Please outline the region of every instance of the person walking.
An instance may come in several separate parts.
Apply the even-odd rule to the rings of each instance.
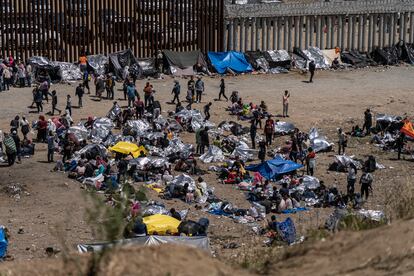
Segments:
[[[173,103],[174,104],[177,99],[177,103],[181,102],[180,101],[179,96],[181,91],[181,87],[179,82],[178,80],[174,80],[174,86],[171,93],[172,95],[173,93],[174,97],[171,103]]]
[[[49,163],[54,162],[54,158],[55,144],[55,136],[54,136],[52,131],[49,131],[47,138],[47,147],[48,145],[47,159]]]
[[[307,174],[311,176],[315,175],[314,174],[314,172],[316,165],[316,154],[313,149],[314,148],[310,147],[308,149],[308,153],[306,156]]]
[[[257,148],[255,147],[256,145],[255,141],[257,133],[257,125],[255,119],[253,119],[252,121],[251,119],[250,130],[250,136],[252,143],[252,149],[253,149]]]
[[[345,149],[347,146],[347,136],[344,131],[340,128],[338,130],[338,155],[345,154]]]
[[[49,97],[48,99],[49,91],[49,83],[46,81],[45,81],[40,85],[39,90],[41,91],[43,98],[44,99],[45,99],[48,104],[49,101]]]
[[[37,109],[37,113],[43,112],[43,104],[42,106],[43,98],[43,94],[41,90],[40,89],[36,89],[35,95],[34,98]]]
[[[362,130],[362,131],[366,130],[366,135],[370,135],[372,126],[372,117],[373,117],[371,112],[370,109],[366,109],[366,111],[364,113],[364,124]]]
[[[30,87],[31,87],[32,83],[32,68],[31,64],[28,63],[26,66],[26,78],[27,86]]]
[[[195,84],[194,76],[190,76],[190,80],[187,83],[187,89],[190,90],[193,96],[194,97],[195,97]],[[193,103],[195,100],[195,98],[194,99],[193,97]]]
[[[352,195],[354,194],[355,190],[355,186],[357,174],[357,170],[356,166],[352,163],[349,164],[349,165],[347,177],[347,194],[351,196]]]
[[[133,107],[135,100],[135,98],[136,90],[134,85],[133,82],[129,82],[127,88],[128,103],[128,107]]]
[[[19,81],[19,86],[21,87],[25,87],[26,85],[25,86],[26,78],[26,70],[23,63],[20,63],[18,66],[18,70],[17,74]]]
[[[4,136],[4,141],[3,141],[5,148],[6,153],[8,162],[8,165],[11,166],[15,163],[16,155],[17,151],[15,142],[13,138],[7,133],[5,133]]]
[[[314,60],[311,60],[309,64],[308,63],[308,67],[310,74],[310,78],[309,83],[312,83],[313,81],[314,74],[316,69],[316,66]]]
[[[186,99],[188,103],[189,104],[185,107],[190,110],[192,109],[193,99],[193,90],[189,89],[188,88]]]
[[[369,195],[369,191],[372,190],[372,186],[373,178],[372,174],[365,170],[360,179],[361,189],[361,198],[363,198],[365,194],[365,200],[368,200]]]
[[[283,117],[289,117],[288,113],[288,109],[289,103],[290,94],[288,90],[287,89],[284,93],[282,100],[283,102]]]
[[[53,90],[52,93],[52,108],[51,115],[54,116],[54,114],[55,110],[59,112],[59,116],[61,114],[61,110],[56,107],[58,102],[58,98],[57,95],[56,90]]]
[[[209,120],[210,118],[210,109],[212,105],[212,104],[210,101],[208,104],[204,106],[204,110],[205,120]]]
[[[224,78],[222,78],[220,82],[220,89],[219,96],[218,100],[221,100],[221,96],[223,96],[226,100],[227,101],[228,101],[228,97],[225,94],[225,87],[226,89]]]
[[[147,82],[143,90],[144,94],[144,104],[146,109],[149,105],[152,105],[152,100],[153,86],[149,83],[151,82]]]
[[[197,81],[195,83],[196,99],[196,103],[201,103],[202,95],[204,91],[205,88],[204,83],[201,77],[198,77]]]
[[[3,71],[3,78],[5,90],[10,90],[11,82],[12,78],[12,74],[9,67],[6,66]]]
[[[261,140],[258,145],[259,149],[258,156],[259,160],[263,163],[265,161],[266,157],[266,145],[265,141]]]
[[[68,112],[71,117],[72,115],[72,100],[70,95],[67,95],[66,105],[65,109],[67,113]]]
[[[98,77],[96,80],[96,85],[95,83],[96,89],[96,96],[99,97],[100,102],[102,99],[102,95],[105,90],[105,83],[102,77]]]
[[[136,113],[136,119],[141,119],[143,117],[144,113],[144,102],[141,100],[139,96],[138,96],[134,104]]]
[[[105,80],[105,89],[106,87],[107,97],[105,98],[113,100],[114,98],[114,82],[111,73],[108,73]]]
[[[17,114],[13,120],[11,120],[10,125],[10,133],[13,133],[13,131],[17,131],[19,129],[20,125],[20,118]]]
[[[78,95],[78,106],[79,108],[83,107],[83,101],[82,101],[84,93],[85,93],[84,89],[82,84],[80,83],[76,89],[75,94],[77,97]]]

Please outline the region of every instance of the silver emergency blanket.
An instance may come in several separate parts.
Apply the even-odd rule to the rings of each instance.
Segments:
[[[376,114],[376,120],[377,122],[381,122],[394,123],[399,122],[403,119],[399,116],[383,114]]]
[[[315,64],[317,69],[328,69],[330,68],[330,64],[329,62],[325,57],[320,49],[316,47],[310,47],[306,50],[303,50],[303,53],[307,56],[309,60],[314,60]]]
[[[248,145],[244,142],[242,141],[238,141],[237,145],[233,152],[232,151],[231,157],[235,158],[236,157],[238,156],[244,162],[255,159],[253,153],[257,152],[256,150],[250,149]]]
[[[164,155],[162,156],[170,156],[174,154],[179,153],[183,158],[187,158],[191,153],[193,150],[193,145],[191,144],[184,144],[181,140],[180,138],[175,138],[171,140],[169,145],[164,151]]]
[[[167,159],[159,157],[155,157],[151,156],[149,157],[142,157],[130,160],[129,163],[131,165],[136,165],[138,169],[142,170],[146,169],[163,168],[169,165],[169,163]]]
[[[105,146],[108,147],[113,146],[117,143],[121,141],[125,142],[129,142],[133,143],[137,141],[136,140],[133,136],[124,136],[120,134],[116,135],[109,135],[106,139],[104,143]]]
[[[160,132],[147,132],[141,135],[138,135],[143,138],[151,141],[154,140],[164,137],[164,133]]]
[[[166,209],[164,204],[155,202],[152,202],[143,208],[142,212],[142,216],[144,217],[153,215],[158,214],[166,215],[171,216],[171,213]],[[188,210],[182,210],[180,211],[176,211],[180,214],[181,220],[184,220],[186,217],[188,213]]]
[[[360,162],[353,159],[354,158],[353,156],[341,155],[335,155],[335,162],[343,166],[344,167],[348,167],[351,165],[349,164],[353,164],[359,169],[361,169],[362,168],[362,164]]]
[[[314,190],[320,187],[320,181],[316,177],[308,176],[310,175],[306,175],[302,177],[302,183],[291,190],[296,191],[298,191],[301,195],[306,190]]]
[[[91,159],[95,159],[96,155],[98,155],[103,156],[101,157],[107,156],[108,151],[107,150],[103,145],[99,144],[88,144],[80,150],[76,152],[74,154],[76,158],[80,158],[81,155],[85,155],[86,158]]]
[[[98,76],[104,75],[105,73],[106,68],[109,64],[109,60],[107,56],[99,54],[100,55],[91,55],[87,57],[88,63],[88,64],[94,71]]]
[[[88,139],[89,133],[87,129],[83,124],[78,124],[80,125],[70,127],[68,130],[68,133],[71,134],[75,135],[75,136],[79,142],[85,141]]]
[[[167,118],[166,120],[162,115],[160,115],[154,120],[153,121],[155,124],[155,126],[157,130],[161,130],[164,126],[168,124]]]
[[[192,177],[186,174],[180,174],[182,175],[175,176],[173,180],[167,184],[169,184],[170,193],[171,192],[173,192],[174,186],[184,186],[185,183],[188,183],[189,187],[189,189],[194,191],[196,188],[195,182]]]
[[[289,70],[283,67],[278,66],[278,67],[273,68],[269,69],[269,73],[274,74],[288,73],[289,71]]]
[[[208,151],[202,155],[201,155],[199,159],[203,162],[206,163],[219,162],[223,162],[225,158],[221,149],[216,146],[212,145],[210,147],[209,145]]]
[[[287,61],[291,60],[291,58],[289,54],[286,50],[268,50],[267,52],[271,58],[273,60],[271,61],[278,62]]]
[[[112,130],[114,126],[114,125],[111,119],[106,117],[102,117],[96,119],[93,124],[93,128],[91,132],[91,136],[93,140],[97,142],[101,142],[109,135]]]
[[[275,133],[278,135],[285,135],[290,134],[294,132],[295,128],[294,124],[286,122],[279,121],[275,123]]]
[[[196,131],[203,127],[212,127],[216,126],[211,122],[207,121],[206,122],[204,117],[202,114],[199,110],[190,110],[184,109],[179,112],[175,114],[176,117],[181,118],[182,121],[187,122],[191,122],[191,124],[193,131]]]
[[[146,121],[142,120],[131,120],[127,121],[127,126],[128,126],[137,133],[138,136],[142,136],[146,134],[147,131],[151,129],[151,128],[150,124]]]
[[[317,152],[326,151],[330,149],[333,145],[332,143],[328,142],[326,137],[319,134],[318,130],[316,128],[312,128],[309,133],[310,145],[316,153]]]
[[[59,75],[62,81],[74,81],[81,80],[83,75],[79,67],[76,65],[72,63],[64,62],[52,62],[52,63],[60,68],[59,71]]]
[[[192,247],[200,249],[205,251],[211,254],[210,242],[208,237],[202,236],[193,237],[181,236],[147,236],[143,237],[138,237],[130,239],[120,240],[110,243],[77,244],[78,253],[97,252],[101,251],[104,247],[125,246],[135,246],[139,245],[144,246],[154,246],[166,244],[166,243],[183,245]]]
[[[109,111],[107,117],[108,117],[112,120],[115,120],[122,112],[122,111],[119,105],[116,105],[112,107]]]
[[[368,210],[363,209],[359,210],[358,209],[357,213],[365,218],[375,221],[379,221],[378,222],[385,220],[385,215],[383,211],[372,210]]]

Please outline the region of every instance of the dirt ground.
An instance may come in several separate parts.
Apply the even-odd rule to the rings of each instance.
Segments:
[[[414,86],[414,68],[409,66],[387,68],[372,68],[334,72],[330,71],[316,72],[315,83],[309,84],[304,82],[308,78],[296,72],[280,75],[248,75],[226,78],[228,97],[233,90],[239,91],[245,102],[255,102],[266,101],[272,114],[280,114],[282,107],[281,99],[284,90],[289,90],[291,94],[289,110],[290,116],[286,121],[294,123],[297,127],[306,132],[312,127],[318,127],[332,142],[336,142],[336,132],[338,127],[348,130],[355,124],[362,126],[363,114],[364,110],[369,107],[376,113],[414,116],[412,90]],[[45,162],[47,158],[45,145],[37,144],[35,156],[11,167],[0,167],[0,223],[8,228],[11,234],[9,253],[15,260],[29,260],[45,257],[45,248],[49,246],[62,249],[62,244],[57,237],[64,237],[66,243],[73,251],[77,243],[95,241],[92,233],[84,218],[84,212],[88,205],[79,184],[70,180],[65,174],[49,172],[54,166]],[[211,223],[209,234],[214,254],[218,259],[232,263],[241,263],[262,248],[265,238],[254,234],[250,226],[234,223],[231,219],[207,214],[177,200],[165,201],[166,208],[190,209],[190,218],[208,217]],[[366,209],[383,210],[391,189],[413,179],[412,169],[413,163],[409,160],[395,161],[396,154],[385,152],[370,144],[368,138],[351,138],[346,153],[362,159],[371,154],[377,157],[377,161],[387,168],[374,173],[374,195],[365,205]],[[10,91],[0,93],[0,129],[8,131],[10,120],[16,115],[26,115],[30,121],[35,120],[38,115],[28,108],[32,100],[31,89],[14,88]],[[206,93],[201,104],[195,104],[194,107],[200,109],[209,101],[213,102],[211,121],[218,123],[224,120],[237,120],[224,110],[228,103],[224,101],[212,101],[218,96],[219,77],[205,79]],[[346,184],[346,175],[327,171],[328,165],[333,161],[334,152],[318,154],[315,176],[324,181],[328,187],[335,185],[344,192]],[[313,209],[292,216],[300,235],[304,235],[308,229],[315,228],[324,223],[325,219],[332,211],[331,209]],[[205,179],[209,185],[214,187],[216,196],[227,200],[240,207],[250,207],[243,193],[232,186],[219,184],[214,174],[207,174]],[[91,116],[104,116],[112,105],[112,101],[95,102],[95,98],[85,95],[83,109],[72,108],[74,121]],[[156,91],[156,97],[163,105],[163,116],[169,110],[173,110],[174,106],[166,104],[171,98],[172,78],[167,77],[163,80],[151,80]],[[73,105],[76,105],[75,89],[76,85],[61,84],[51,86],[59,95],[59,106],[63,109],[67,93],[73,96]],[[17,183],[23,186],[26,192],[21,193],[20,198],[13,197],[3,189],[8,186]],[[184,141],[194,143],[195,139],[194,134],[184,133],[182,137]],[[223,249],[232,241],[240,247],[236,249]],[[283,144],[287,137],[276,138],[275,147]],[[139,80],[137,87],[141,95],[145,80]],[[155,192],[149,191],[150,198],[159,200]],[[45,104],[45,112],[50,110],[51,104]],[[186,87],[186,80],[180,79],[182,87]],[[115,97],[121,97],[122,91],[116,91]],[[23,234],[18,234],[19,228],[23,228]],[[279,214],[280,219],[287,217]],[[60,229],[58,235],[55,228]],[[122,106],[126,101],[120,101]]]

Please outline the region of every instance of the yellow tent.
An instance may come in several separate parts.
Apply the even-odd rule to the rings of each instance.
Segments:
[[[112,151],[128,155],[129,154],[131,153],[132,154],[134,158],[138,158],[140,156],[140,152],[143,151],[146,156],[147,152],[146,150],[143,146],[139,146],[135,144],[128,142],[121,142],[123,141],[119,142],[114,146],[109,148],[110,151]]]
[[[151,235],[155,232],[159,235],[166,235],[168,231],[170,234],[174,234],[178,233],[178,226],[180,225],[180,221],[172,217],[166,215],[156,214],[151,216],[145,217],[144,216],[143,221],[146,225],[148,234]]]

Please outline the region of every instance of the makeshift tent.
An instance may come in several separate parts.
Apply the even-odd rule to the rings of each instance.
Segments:
[[[173,234],[177,234],[178,232],[178,228],[181,222],[178,220],[174,218],[167,215],[157,214],[154,215],[145,217],[143,219],[144,225],[145,223],[147,227],[147,231],[149,235],[156,233],[159,235],[165,235],[168,233]]]
[[[29,58],[27,62],[32,66],[34,79],[38,82],[50,81],[51,82],[59,82],[60,80],[60,74],[59,76],[60,67],[57,65],[53,63],[47,58],[45,57],[35,56],[30,58]]]
[[[109,62],[110,71],[114,73],[118,78],[122,79],[123,72],[126,67],[131,67],[134,65],[138,67],[139,69],[139,66],[135,57],[131,49],[127,49],[127,50],[120,51],[115,53],[109,54]],[[137,76],[138,78],[140,72],[135,72],[135,74],[138,74]]]
[[[275,159],[266,161],[260,164],[247,166],[246,170],[255,172],[259,172],[262,176],[269,180],[273,180],[279,177],[284,174],[286,174],[294,171],[303,167],[303,165],[301,165],[289,160],[284,160],[284,159],[280,157],[276,157]]]
[[[143,58],[141,59],[137,59],[137,61],[142,70],[142,75],[140,75],[144,78],[150,77],[157,78],[159,73],[156,67],[156,63],[154,58]]]
[[[96,75],[100,76],[105,74],[109,65],[109,58],[104,55],[98,54],[100,55],[93,55],[87,56],[88,68],[89,71],[93,71]]]
[[[402,127],[400,131],[409,137],[414,138],[414,129],[413,125],[410,121],[406,120],[404,123],[404,126]]]
[[[394,65],[398,63],[399,62],[398,53],[396,47],[392,46],[393,47],[385,47],[381,49],[380,48],[376,48],[370,55],[373,60],[379,64],[384,65]]]
[[[351,51],[349,52],[342,52],[341,55],[342,62],[345,63],[350,64],[356,67],[358,67],[375,66],[376,64],[373,60],[362,54],[357,51]]]
[[[5,256],[7,252],[8,242],[6,238],[5,228],[2,226],[0,226],[0,258],[6,257]]]
[[[289,70],[290,69],[292,60],[289,54],[286,50],[268,50],[263,53],[264,56],[269,65],[270,68],[276,68],[281,67]]]
[[[248,63],[243,53],[239,52],[232,51],[228,52],[208,52],[208,56],[210,60],[212,65],[219,74],[225,74],[229,69],[236,73],[244,73],[253,71],[252,65]]]
[[[330,64],[331,65],[328,60],[326,60],[322,52],[319,48],[315,47],[310,47],[306,50],[301,51],[305,54],[309,61],[310,60],[314,60],[315,64],[317,69],[325,69],[330,68]]]
[[[414,44],[408,43],[403,42],[405,41],[401,41],[396,45],[396,49],[398,53],[398,57],[400,61],[401,60],[408,63],[414,64]]]
[[[262,52],[258,51],[249,51],[245,53],[246,60],[251,64],[254,69],[254,70],[259,71],[268,72],[270,68],[269,65],[268,61],[265,58]]]
[[[290,68],[291,64],[291,59],[288,53],[284,50],[267,51],[263,52],[259,51],[250,51],[245,53],[246,59],[252,66],[255,70],[264,72],[269,73],[283,73],[287,72]]]
[[[60,80],[68,82],[69,81],[74,81],[81,80],[82,78],[82,73],[80,69],[76,64],[65,62],[55,62],[57,61],[51,63],[55,66],[60,68],[59,69],[58,74]]]
[[[137,245],[152,246],[156,246],[168,243],[173,244],[178,244],[198,248],[207,252],[211,253],[210,243],[208,238],[204,236],[191,237],[181,236],[146,236],[144,237],[139,237],[135,238],[116,241],[112,243],[101,243],[85,244],[81,244],[77,245],[78,252],[82,253],[93,252],[97,252],[101,251],[105,247],[112,247],[116,245]]]
[[[335,58],[338,58],[339,64],[342,64],[341,56],[340,51],[339,51],[336,49],[325,49],[327,50],[322,50],[322,53],[325,58],[326,61],[331,65]]]
[[[125,155],[132,154],[134,158],[138,158],[140,155],[141,151],[145,153],[143,154],[146,154],[146,151],[144,147],[142,146],[138,146],[135,144],[129,142],[125,142],[121,141],[122,142],[118,142],[115,146],[109,148],[109,150],[115,152],[125,154]]]
[[[200,51],[176,52],[177,51],[164,50],[163,53],[165,64],[168,67],[171,74],[176,76],[189,75],[193,75],[195,74],[194,70],[194,66],[198,64],[207,69],[207,64],[202,53]]]

